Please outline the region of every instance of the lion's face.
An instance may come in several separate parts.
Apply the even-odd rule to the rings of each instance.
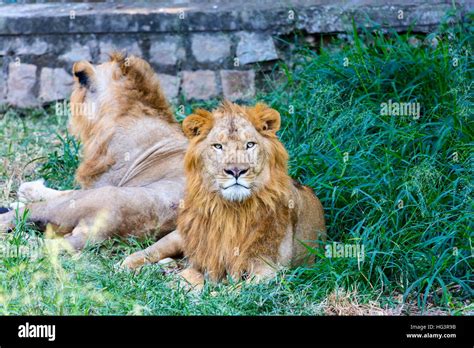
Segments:
[[[275,138],[274,134],[279,124],[279,114],[274,110],[260,104],[258,107],[267,117],[265,121],[258,118],[262,113],[255,113],[255,108],[240,107],[234,104],[225,103],[223,107],[207,114],[202,110],[196,115],[189,116],[183,124],[184,132],[195,140],[191,142],[189,151],[198,165],[195,169],[199,171],[200,176],[208,191],[219,193],[223,198],[229,201],[243,201],[256,193],[271,180],[271,169]],[[199,123],[205,120],[205,124]]]
[[[269,178],[268,169],[265,165],[264,146],[264,140],[248,120],[238,115],[227,114],[217,118],[214,126],[201,145],[201,155],[203,166],[203,174],[213,191],[219,191],[224,198],[231,201],[243,201],[266,182]]]

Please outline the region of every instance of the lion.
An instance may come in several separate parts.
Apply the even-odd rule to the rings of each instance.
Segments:
[[[113,53],[109,61],[99,65],[94,65],[86,61],[76,62],[73,67],[74,85],[70,100],[71,104],[70,132],[79,138],[83,145],[82,160],[74,176],[82,189],[61,191],[45,187],[42,180],[24,183],[19,187],[18,198],[27,204],[19,210],[20,217],[25,209],[29,210],[28,219],[42,229],[49,225],[56,234],[62,236],[75,250],[80,250],[89,242],[100,242],[112,236],[150,236],[159,238],[176,229],[177,207],[184,194],[185,180],[183,166],[184,157],[188,142],[163,93],[156,74],[148,63],[140,58]],[[0,225],[5,230],[14,227],[15,211],[0,215]]]
[[[163,259],[184,254],[188,261],[188,267],[180,274],[193,286],[202,286],[206,275],[209,280],[216,282],[228,279],[264,281],[273,278],[280,268],[314,263],[314,255],[309,255],[309,249],[318,247],[318,242],[327,239],[323,208],[319,200],[310,188],[301,185],[291,179],[287,169],[288,154],[276,134],[280,127],[280,114],[261,102],[253,107],[244,107],[229,102],[225,102],[212,113],[201,109],[187,117],[183,123],[183,129],[190,141],[184,160],[186,180],[184,203],[178,214],[177,229],[146,249],[128,256],[121,265],[126,269],[136,269],[147,263],[157,262]]]

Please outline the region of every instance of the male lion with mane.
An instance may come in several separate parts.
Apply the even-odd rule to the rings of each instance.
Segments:
[[[149,64],[140,58],[113,53],[109,61],[97,66],[85,61],[74,63],[73,72],[75,83],[71,97],[71,110],[70,131],[81,139],[83,146],[83,158],[76,172],[76,179],[81,185],[81,190],[58,191],[45,187],[41,180],[22,184],[17,196],[28,205],[18,210],[21,217],[24,209],[29,209],[28,220],[43,228],[50,225],[55,233],[62,235],[76,249],[81,249],[88,241],[99,242],[113,235],[138,235],[152,234],[159,238],[176,228],[177,207],[184,193],[184,182],[183,159],[188,142],[176,120],[161,89],[157,76]],[[0,215],[0,229],[6,230],[14,225],[15,211]]]
[[[203,285],[205,273],[212,281],[219,281],[228,276],[236,280],[243,279],[265,280],[274,277],[280,267],[314,262],[314,256],[309,255],[307,246],[315,248],[318,241],[327,238],[322,205],[311,189],[298,184],[289,177],[287,168],[288,154],[276,134],[280,126],[280,114],[264,104],[258,104],[254,107],[245,107],[226,102],[211,113],[201,109],[186,118],[183,123],[183,131],[191,140],[185,158],[186,189],[183,208],[179,212],[177,229],[147,249],[135,253],[126,258],[122,264],[124,268],[135,269],[148,262],[155,262],[184,253],[188,260],[188,267],[180,273],[192,286]]]

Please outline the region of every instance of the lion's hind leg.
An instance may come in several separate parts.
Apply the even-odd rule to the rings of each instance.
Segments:
[[[0,215],[0,234],[1,234],[8,232],[12,227],[13,229],[13,221],[15,216],[14,214],[15,212],[9,209],[5,209],[6,211],[1,214]]]
[[[34,202],[43,201],[56,198],[68,193],[72,190],[61,191],[49,188],[44,185],[44,179],[40,179],[35,181],[27,182],[21,184],[18,191],[18,198],[20,202],[25,203],[30,203]]]

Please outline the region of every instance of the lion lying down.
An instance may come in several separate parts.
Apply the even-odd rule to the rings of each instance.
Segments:
[[[273,277],[280,266],[297,265],[310,260],[305,244],[315,248],[318,239],[325,240],[326,234],[323,210],[320,202],[311,190],[292,181],[287,172],[288,154],[276,135],[280,125],[280,114],[262,103],[252,107],[242,107],[225,101],[222,106],[210,113],[204,110],[198,110],[183,121],[183,131],[191,139],[185,158],[186,189],[183,209],[179,212],[177,229],[147,249],[134,253],[125,259],[122,266],[131,269],[183,253],[188,259],[189,266],[180,274],[192,285],[202,285],[205,273],[213,281],[222,280],[228,275],[237,280],[243,278],[261,280]]]
[[[76,179],[81,184],[82,190],[58,191],[47,188],[39,181],[21,184],[18,194],[20,199],[29,203],[20,210],[20,217],[25,208],[29,210],[29,220],[43,227],[50,225],[57,234],[64,235],[67,242],[77,249],[81,249],[87,241],[97,242],[114,235],[138,235],[153,234],[160,237],[176,229],[177,206],[184,193],[184,182],[183,159],[188,142],[179,125],[174,119],[170,108],[162,92],[156,75],[148,63],[138,58],[112,54],[110,62],[95,66],[85,61],[77,62],[73,68],[75,84],[71,99],[72,117],[70,121],[71,132],[79,137],[83,144],[83,159],[76,173]],[[15,212],[0,214],[0,230],[7,230],[14,222]]]

